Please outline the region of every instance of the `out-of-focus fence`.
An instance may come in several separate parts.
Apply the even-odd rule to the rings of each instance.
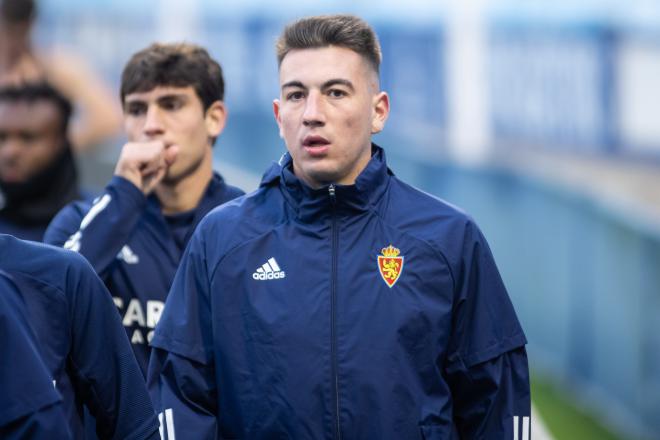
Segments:
[[[630,157],[660,160],[660,124],[656,121],[660,110],[660,33],[654,34],[614,28],[610,25],[586,23],[540,27],[529,24],[502,24],[492,25],[489,44],[490,98],[494,143],[517,144],[578,153],[616,154]]]

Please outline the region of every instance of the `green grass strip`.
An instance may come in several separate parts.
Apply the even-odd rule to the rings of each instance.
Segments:
[[[548,430],[556,440],[630,440],[616,435],[600,424],[596,418],[583,409],[571,403],[569,395],[542,378],[532,374],[531,386],[533,402]]]

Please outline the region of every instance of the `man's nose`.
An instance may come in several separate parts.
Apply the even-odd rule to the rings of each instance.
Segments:
[[[144,125],[143,132],[146,137],[150,139],[158,136],[164,133],[164,126],[160,109],[156,106],[149,106],[146,113]]]
[[[303,124],[306,126],[321,126],[325,124],[325,115],[323,98],[320,92],[311,91],[306,98],[303,116]]]
[[[0,143],[0,157],[3,160],[8,160],[13,159],[17,157],[21,154],[23,148],[20,140],[13,137],[5,137]]]

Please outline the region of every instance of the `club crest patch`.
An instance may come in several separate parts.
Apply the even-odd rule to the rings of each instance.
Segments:
[[[378,255],[377,259],[378,263],[378,268],[381,276],[387,285],[392,288],[399,278],[403,270],[404,260],[404,256],[400,255],[400,250],[394,247],[390,244],[389,246],[381,250],[382,255]]]

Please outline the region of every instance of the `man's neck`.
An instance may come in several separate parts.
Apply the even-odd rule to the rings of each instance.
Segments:
[[[203,163],[195,172],[172,184],[161,182],[154,191],[161,204],[163,215],[171,215],[188,211],[195,209],[199,204],[212,178],[213,172],[211,166]]]

